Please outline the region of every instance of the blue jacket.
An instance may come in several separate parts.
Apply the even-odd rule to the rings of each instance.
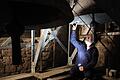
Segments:
[[[98,51],[96,47],[94,46],[87,50],[87,49],[83,43],[83,42],[79,40],[79,42],[76,38],[76,32],[74,31],[72,31],[71,36],[71,42],[74,46],[75,47],[77,48],[78,54],[77,52],[76,63],[74,64],[80,64],[84,66],[89,69],[90,68],[94,67],[96,65],[98,58]]]

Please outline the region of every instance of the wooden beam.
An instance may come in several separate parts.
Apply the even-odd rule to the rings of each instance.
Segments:
[[[4,47],[8,45],[11,41],[11,37],[8,37],[1,45],[1,47]]]
[[[69,29],[68,33],[69,31],[68,36],[68,60],[67,64],[70,65],[72,64],[70,57],[70,41],[71,29],[71,24],[69,24]]]
[[[74,65],[70,66],[66,66],[68,65],[64,66],[63,66],[55,68],[50,69],[42,73],[23,73],[15,75],[8,76],[4,77],[1,77],[0,80],[16,80],[28,78],[32,77],[36,77],[38,79],[42,79],[40,80],[45,79],[46,79],[55,75],[59,74],[70,71],[72,66]]]
[[[100,35],[103,36],[109,36],[107,35],[112,36],[120,35],[120,32],[106,32]]]
[[[52,34],[58,43],[67,54],[68,52],[66,48],[59,39],[56,35],[56,34],[53,30]]]
[[[46,80],[63,80],[71,76],[69,75],[71,74],[66,74],[68,75],[64,75],[53,77],[54,78],[49,78]]]
[[[23,73],[21,74],[13,75],[0,78],[0,80],[14,80],[21,79],[29,77],[32,77],[33,75],[29,73]]]
[[[35,42],[34,44],[35,40],[35,30],[31,30],[31,73],[35,73],[35,68],[34,61],[35,49]]]
[[[39,55],[42,49],[43,45],[43,43],[44,43],[47,36],[47,34],[48,30],[46,29],[42,29],[41,31],[41,35],[39,41],[36,53],[35,52],[35,56],[34,60],[35,66],[36,66],[38,58]]]
[[[49,72],[39,73],[35,73],[34,76],[35,77],[42,80],[43,79],[45,79],[55,75],[59,74],[70,71],[72,66],[61,66],[63,67],[54,68],[48,71]]]
[[[75,48],[71,56],[71,60],[73,60],[74,59],[77,52],[77,48]]]

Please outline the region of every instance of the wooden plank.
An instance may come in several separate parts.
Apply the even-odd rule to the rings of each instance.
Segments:
[[[55,75],[66,72],[70,71],[71,67],[72,66],[62,66],[64,67],[55,68],[50,70],[50,71],[42,73],[35,73],[34,76],[35,77],[39,79],[43,79],[48,78]]]
[[[63,67],[52,68],[54,69],[49,69],[48,71],[41,73],[23,73],[15,75],[8,76],[4,77],[1,77],[0,80],[16,80],[25,78],[34,77],[38,78],[39,79],[45,79],[55,75],[59,74],[70,71],[70,70],[72,66],[61,66]],[[57,78],[58,79],[63,78],[66,76]]]
[[[30,73],[23,73],[21,74],[13,75],[0,78],[0,80],[15,80],[25,78],[34,76]]]
[[[72,61],[75,57],[77,52],[77,48],[75,48],[71,56]]]
[[[120,35],[120,32],[107,32],[100,35],[103,36],[107,36],[107,35],[111,36]]]
[[[56,77],[46,79],[48,80],[65,80],[63,79],[67,78],[71,76],[68,74],[66,75],[58,76]]]
[[[7,46],[10,42],[11,44],[11,37],[9,37],[1,44],[2,48],[3,46]]]
[[[110,76],[103,75],[102,78],[106,80],[120,80],[120,78],[108,77]]]

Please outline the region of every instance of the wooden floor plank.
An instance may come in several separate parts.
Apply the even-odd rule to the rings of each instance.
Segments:
[[[58,74],[70,71],[71,67],[69,66],[70,67],[66,66],[62,66],[64,67],[54,68],[56,69],[50,69],[52,70],[47,72],[41,73],[36,73],[33,75],[39,79],[44,79]]]
[[[56,77],[46,79],[48,80],[65,80],[63,79],[67,78],[71,76],[68,74],[66,75],[58,76]]]
[[[23,73],[21,74],[13,75],[0,78],[0,80],[15,80],[25,78],[34,76],[30,73]]]
[[[25,78],[34,77],[38,78],[39,79],[44,79],[52,76],[66,72],[70,71],[71,67],[72,66],[63,66],[61,67],[53,68],[48,70],[48,71],[41,73],[23,73],[15,75],[8,76],[0,78],[0,80],[16,80]]]

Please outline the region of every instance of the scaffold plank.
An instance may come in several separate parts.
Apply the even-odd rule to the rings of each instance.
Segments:
[[[59,74],[70,71],[71,67],[72,66],[61,66],[63,67],[54,68],[48,71],[49,72],[40,73],[36,73],[33,75],[39,79],[45,79],[55,75]]]
[[[67,66],[56,67],[58,68],[53,68],[41,73],[23,73],[15,75],[8,76],[4,77],[1,77],[0,80],[16,80],[23,79],[31,77],[36,77],[38,79],[43,80],[41,79],[46,79],[55,75],[59,74],[70,71],[70,70],[72,66],[65,65]],[[59,76],[58,78],[60,78]],[[63,77],[62,76],[62,78],[63,78]]]
[[[0,78],[0,80],[15,80],[25,78],[34,76],[30,73],[23,73],[21,74],[13,75]]]

